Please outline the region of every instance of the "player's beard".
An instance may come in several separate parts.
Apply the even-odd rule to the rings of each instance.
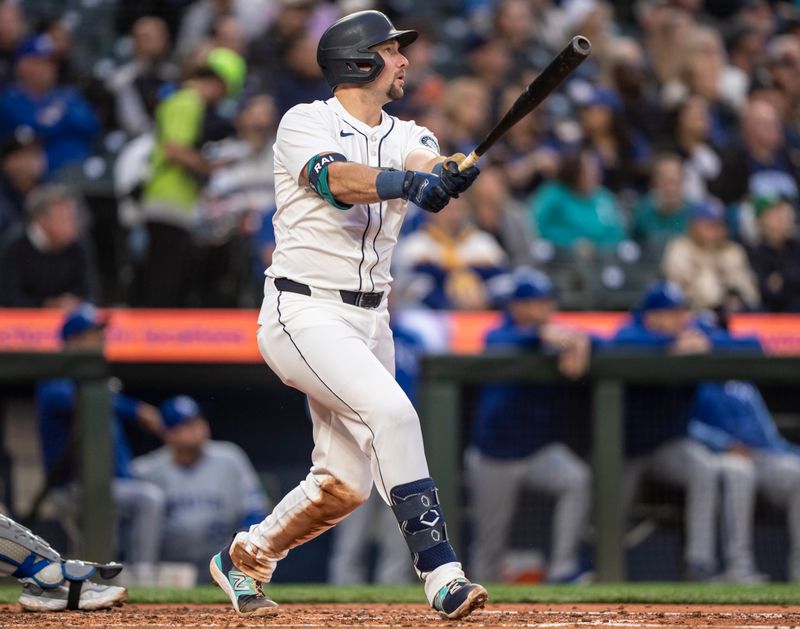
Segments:
[[[389,88],[387,92],[387,96],[391,101],[395,101],[401,99],[404,94],[404,88],[396,85],[393,83]]]

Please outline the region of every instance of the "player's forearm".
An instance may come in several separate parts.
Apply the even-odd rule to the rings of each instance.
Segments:
[[[438,176],[434,174],[408,170],[377,169],[347,161],[343,155],[335,154],[324,154],[316,157],[308,163],[305,176],[308,184],[313,190],[333,206],[346,211],[355,204],[374,203],[384,200],[399,199],[410,200],[426,211],[437,212],[447,204],[449,197]],[[299,183],[304,182],[302,175]]]
[[[328,167],[329,172],[328,179],[331,192],[335,199],[342,203],[349,204],[376,203],[380,201],[376,186],[376,179],[381,170],[353,162],[335,162]]]

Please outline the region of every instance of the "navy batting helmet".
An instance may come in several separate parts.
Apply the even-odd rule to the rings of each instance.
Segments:
[[[372,46],[390,40],[397,40],[401,48],[410,44],[417,39],[418,33],[412,30],[398,31],[385,14],[374,10],[367,10],[354,13],[338,20],[325,31],[320,39],[317,50],[317,60],[331,89],[341,84],[366,84],[374,80],[382,70],[384,63],[379,53],[368,50]]]

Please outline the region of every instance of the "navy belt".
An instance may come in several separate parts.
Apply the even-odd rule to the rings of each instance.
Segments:
[[[382,301],[383,292],[361,292],[342,290],[336,291],[329,291],[333,293],[338,292],[342,302],[362,308],[373,309],[378,307]],[[274,281],[276,288],[280,291],[290,292],[307,296],[312,296],[312,289],[307,285],[285,278],[276,278]]]

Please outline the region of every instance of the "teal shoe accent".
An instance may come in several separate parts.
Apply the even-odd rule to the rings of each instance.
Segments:
[[[265,595],[260,582],[244,573],[233,566],[227,547],[219,553],[213,556],[210,563],[210,572],[214,582],[226,592],[236,612],[241,615],[251,615],[255,616],[272,615],[278,611],[278,605]]]

